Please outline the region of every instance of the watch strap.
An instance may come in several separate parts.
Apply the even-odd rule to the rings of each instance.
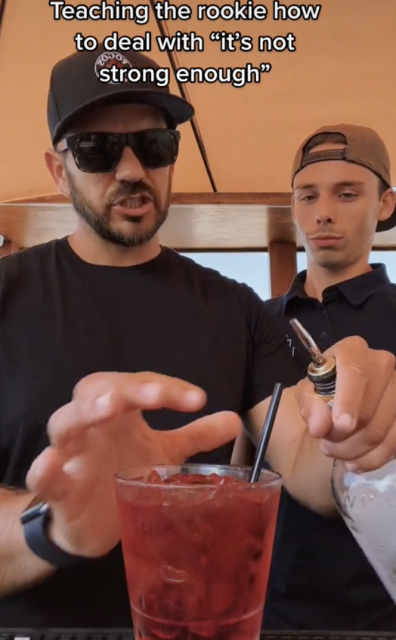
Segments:
[[[42,502],[22,513],[21,520],[23,526],[25,539],[27,544],[34,554],[57,568],[66,568],[92,559],[70,554],[63,550],[51,541],[48,535],[48,524],[50,517],[50,509],[48,503]]]

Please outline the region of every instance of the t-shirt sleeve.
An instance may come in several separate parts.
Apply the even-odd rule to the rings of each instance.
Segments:
[[[275,319],[266,308],[265,304],[251,288],[245,287],[243,298],[243,303],[249,335],[249,348],[244,408],[246,412],[272,394],[275,385],[278,381],[286,387],[295,385],[301,378],[301,373],[293,358],[287,343],[286,337],[278,327]]]

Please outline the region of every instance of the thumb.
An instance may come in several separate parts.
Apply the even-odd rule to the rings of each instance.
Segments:
[[[67,490],[67,480],[62,470],[63,461],[58,451],[54,447],[49,446],[34,460],[27,474],[26,483],[28,490],[39,495],[44,499],[48,501],[57,501],[63,498]]]
[[[198,453],[211,451],[226,444],[236,438],[242,431],[242,423],[240,418],[236,413],[224,411],[201,418],[179,429],[170,431],[163,433],[164,437],[168,440],[167,444],[173,452],[173,458],[177,459],[180,463],[193,456]]]

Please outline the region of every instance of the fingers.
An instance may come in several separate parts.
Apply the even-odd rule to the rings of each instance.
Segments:
[[[346,464],[350,471],[355,472],[365,472],[379,469],[389,462],[394,459],[395,455],[394,455],[396,444],[396,439],[395,437],[391,443],[389,440],[384,441],[377,447],[365,455],[352,461],[348,460]]]
[[[301,415],[311,434],[315,438],[323,438],[329,433],[332,427],[332,416],[330,408],[314,390],[312,383],[307,378],[298,383],[295,389],[295,395],[299,405]]]
[[[362,338],[354,336],[342,341],[333,346],[327,353],[336,357],[337,374],[336,389],[332,412],[334,429],[341,434],[350,434],[358,427],[362,427],[372,419],[383,396],[384,391],[395,372],[395,357],[388,352],[368,349],[367,344]]]
[[[363,471],[387,463],[396,454],[396,431],[395,410],[396,384],[394,376],[383,393],[382,400],[370,422],[365,428],[358,430],[341,442],[332,442],[327,439],[321,444],[321,451],[329,456],[350,462]]]
[[[73,395],[73,401],[79,402],[81,409],[86,411],[88,421],[93,410],[103,413],[122,410],[131,410],[136,409],[153,410],[165,408],[181,411],[193,411],[201,409],[206,399],[204,391],[198,387],[178,378],[168,376],[150,372],[143,372],[139,373],[99,373],[90,375],[83,379],[76,385]]]
[[[79,382],[75,388],[72,402],[62,407],[51,416],[48,425],[48,433],[51,442],[58,446],[64,445],[66,441],[76,437],[88,427],[101,424],[128,411],[139,410],[154,410],[164,408],[185,412],[192,412],[200,409],[205,404],[206,396],[203,390],[185,381],[163,375],[151,373],[102,373],[91,375]]]
[[[336,392],[331,412],[322,399],[315,394],[308,380],[303,381],[296,387],[296,394],[302,415],[313,437],[323,439],[320,448],[326,456],[346,461],[351,470],[360,471],[367,471],[375,469],[389,462],[396,455],[396,386],[395,357],[388,352],[368,349],[366,343],[359,338],[349,338],[334,346],[327,353],[336,357],[337,369]]]
[[[392,429],[392,436],[385,439],[377,446],[367,447],[366,443],[361,443],[362,432],[358,432],[352,436],[341,445],[338,445],[338,454],[334,456],[329,452],[334,450],[331,445],[327,441],[321,444],[321,449],[324,454],[332,458],[334,457],[340,460],[344,460],[347,466],[350,471],[363,472],[378,469],[395,457],[396,445],[396,435]],[[358,451],[362,455],[356,455]],[[348,444],[348,447],[342,446]]]
[[[186,459],[202,452],[208,452],[220,447],[237,438],[242,432],[242,424],[241,420],[237,414],[230,412],[222,412],[212,415],[206,416],[197,420],[182,428],[172,431],[164,432],[162,435],[166,443],[166,447],[172,460],[177,464],[183,463]]]
[[[373,420],[379,406],[383,404],[386,397],[388,385],[395,376],[395,356],[385,351],[367,349],[367,345],[364,340],[358,337],[350,337],[333,346],[325,354],[335,356],[337,369],[336,392],[332,405],[331,414],[329,408],[315,393],[311,384],[307,379],[300,382],[296,389],[296,396],[300,406],[301,415],[307,424],[312,436],[326,439],[334,443],[342,441],[349,437],[358,429],[367,429],[368,438],[377,428],[373,426]],[[382,424],[382,435],[388,431],[396,417],[396,412],[392,405],[384,418]]]

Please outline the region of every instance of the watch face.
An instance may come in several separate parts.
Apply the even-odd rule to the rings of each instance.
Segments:
[[[35,497],[29,504],[26,509],[22,512],[21,516],[21,520],[22,524],[24,524],[30,521],[35,518],[40,516],[48,512],[49,508],[48,504],[44,501],[38,496]]]

